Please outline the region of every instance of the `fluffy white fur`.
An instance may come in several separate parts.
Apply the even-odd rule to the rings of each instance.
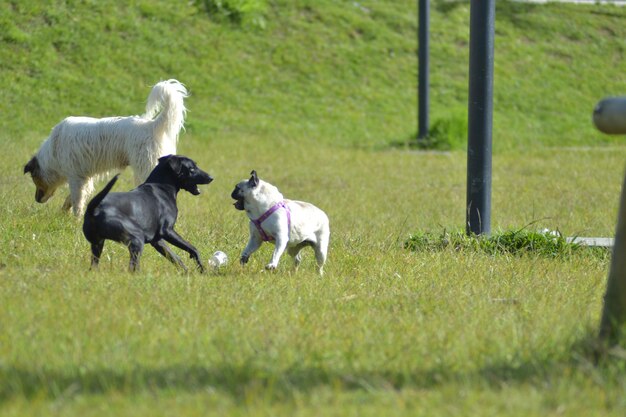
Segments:
[[[153,87],[147,101],[145,115],[139,116],[98,118],[84,117],[68,117],[55,126],[34,157],[25,168],[25,172],[30,172],[38,189],[36,196],[37,201],[42,203],[48,200],[59,186],[67,182],[70,189],[70,195],[63,205],[66,210],[72,207],[75,216],[83,213],[86,201],[94,189],[94,178],[111,170],[124,169],[127,165],[132,167],[136,184],[142,183],[157,164],[159,157],[176,153],[179,132],[183,128],[186,111],[184,100],[188,95],[185,87],[179,81],[173,79],[160,82]]]

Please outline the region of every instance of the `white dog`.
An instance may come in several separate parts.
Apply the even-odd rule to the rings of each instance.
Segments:
[[[36,186],[35,200],[40,203],[44,203],[53,195],[57,188],[67,182],[71,191],[63,206],[65,210],[73,209],[73,213],[77,216],[83,213],[86,201],[94,189],[93,179],[114,169],[122,169],[129,165],[133,168],[136,185],[141,184],[157,164],[159,157],[176,153],[179,132],[183,128],[186,111],[184,100],[188,95],[185,87],[174,79],[160,82],[153,87],[147,102],[145,114],[140,116],[98,118],[84,117],[68,117],[55,126],[38,151],[24,167],[24,173],[31,173],[32,179]]]
[[[323,267],[326,260],[330,235],[329,220],[326,214],[314,205],[305,202],[283,199],[283,196],[276,187],[258,178],[256,171],[252,171],[250,179],[239,182],[230,196],[237,201],[233,204],[237,210],[245,210],[250,220],[250,236],[249,241],[242,253],[240,260],[242,265],[247,262],[251,254],[255,252],[264,241],[274,242],[275,248],[270,262],[265,268],[271,270],[276,268],[280,258],[285,250],[293,257],[297,269],[301,261],[300,250],[306,246],[310,246],[314,248],[319,273],[323,276]]]

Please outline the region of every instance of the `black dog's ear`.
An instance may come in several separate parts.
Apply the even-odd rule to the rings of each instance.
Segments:
[[[24,166],[24,174],[31,172],[34,172],[39,166],[38,162],[35,156]]]
[[[168,155],[159,159],[160,163],[163,159],[163,162],[167,162],[172,170],[175,174],[180,175],[182,166],[182,162],[180,158],[176,157],[173,155]]]
[[[252,170],[251,172],[251,176],[249,180],[249,183],[252,188],[256,187],[259,183],[259,180],[257,174],[255,170]]]
[[[180,175],[180,171],[182,167],[182,163],[180,159],[175,156],[177,155],[166,155],[159,158],[159,164],[168,164],[169,166],[176,175]]]
[[[162,163],[166,161],[172,157],[174,155],[171,154],[163,156],[158,159],[158,163]]]

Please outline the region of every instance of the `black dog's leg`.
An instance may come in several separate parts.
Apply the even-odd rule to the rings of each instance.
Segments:
[[[179,248],[184,250],[189,253],[191,258],[195,260],[201,272],[204,273],[205,269],[200,259],[199,253],[196,248],[180,236],[177,232],[173,230],[167,230],[163,238],[168,242]]]
[[[186,273],[188,270],[184,264],[178,255],[172,251],[170,247],[162,240],[159,240],[150,244],[162,255],[167,259],[176,265],[180,266]]]
[[[100,257],[103,250],[104,244],[104,240],[99,240],[101,241],[93,242],[91,244],[91,250],[92,254],[91,261],[91,265],[90,269],[97,269],[99,264]]]
[[[139,259],[141,255],[143,249],[144,243],[139,240],[131,240],[128,245],[130,256],[129,269],[131,272],[135,272],[139,270]]]

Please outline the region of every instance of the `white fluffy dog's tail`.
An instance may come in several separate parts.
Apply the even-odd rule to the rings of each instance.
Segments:
[[[188,92],[184,85],[175,79],[169,79],[171,80],[161,81],[153,87],[147,101],[145,114],[142,117],[154,120],[154,132],[155,138],[162,138],[164,137],[173,138],[177,143],[179,131],[184,128],[184,121],[186,113],[186,109],[184,105],[184,98],[188,97]]]

